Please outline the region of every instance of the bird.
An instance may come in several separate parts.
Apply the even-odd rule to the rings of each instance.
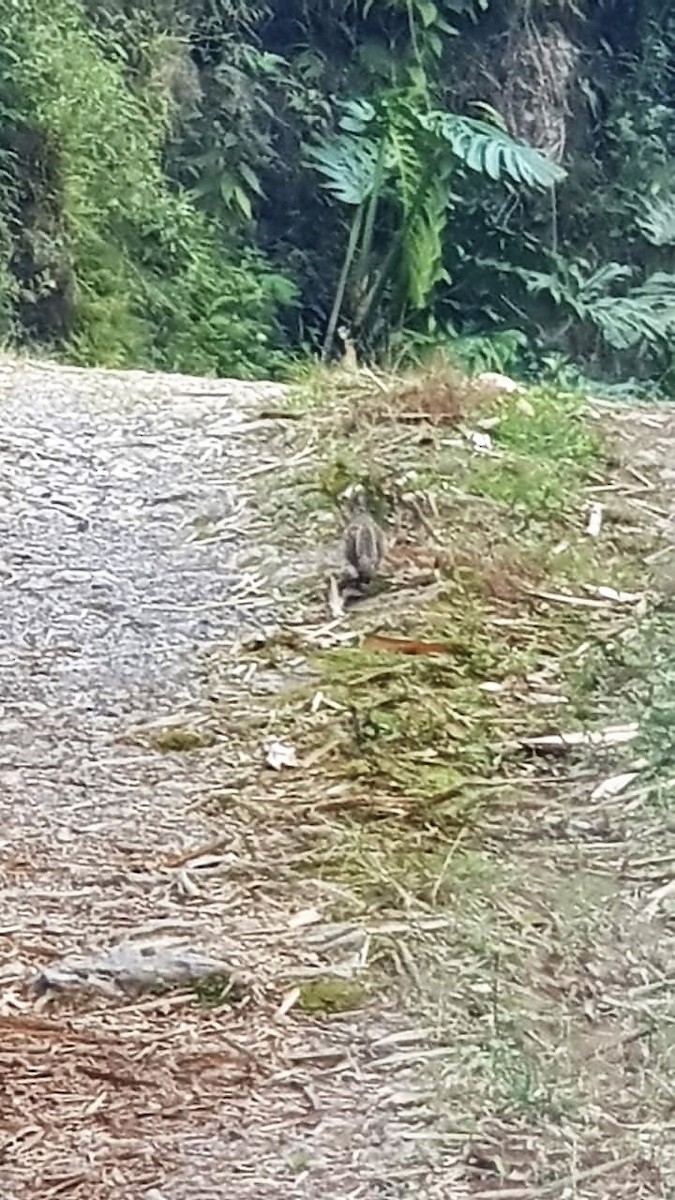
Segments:
[[[361,591],[371,583],[377,573],[386,548],[384,533],[367,509],[363,496],[358,493],[352,498],[350,506],[351,516],[344,533],[343,548],[345,567],[341,582],[342,590],[356,585]]]

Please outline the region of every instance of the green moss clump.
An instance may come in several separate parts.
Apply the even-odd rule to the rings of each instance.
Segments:
[[[363,1004],[366,993],[365,987],[360,983],[338,979],[324,978],[306,982],[301,987],[297,1006],[307,1013],[319,1014],[323,1013],[327,1014],[345,1012],[358,1008]]]
[[[233,1005],[239,1002],[243,995],[242,989],[232,979],[225,976],[214,975],[206,979],[200,980],[195,986],[194,990],[198,1001],[202,1006],[210,1008],[219,1006],[225,1003]]]
[[[152,737],[152,743],[157,750],[164,752],[185,752],[209,747],[213,745],[216,739],[212,731],[187,727],[171,727],[155,732]]]

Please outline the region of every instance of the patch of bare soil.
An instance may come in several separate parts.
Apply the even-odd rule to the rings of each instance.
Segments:
[[[590,802],[598,776],[520,780],[521,803],[472,832],[454,908],[412,903],[404,893],[386,910],[339,922],[334,913],[353,898],[317,868],[316,840],[331,837],[330,794],[321,794],[320,772],[275,772],[264,762],[270,705],[256,704],[240,640],[267,636],[293,611],[293,586],[319,564],[323,552],[278,535],[287,517],[274,506],[287,473],[311,454],[281,420],[255,418],[262,404],[275,402],[275,388],[136,374],[89,372],[7,362],[0,367],[0,502],[4,516],[0,616],[0,1195],[145,1200],[274,1200],[289,1197],[536,1200],[540,1197],[661,1200],[675,1193],[674,941],[666,910],[675,859],[671,825],[639,786]],[[34,991],[36,972],[128,942],[142,943],[173,938],[227,963],[223,976],[162,995],[136,995],[99,976],[86,989]],[[623,415],[621,435],[647,457],[633,461],[664,511],[670,507],[675,432],[659,413]],[[396,985],[364,993],[356,1010],[325,999],[314,1017],[298,1003],[298,985],[330,975],[351,984],[373,945],[388,947]],[[215,656],[228,665],[219,678],[204,667]],[[279,687],[272,662],[260,690]]]

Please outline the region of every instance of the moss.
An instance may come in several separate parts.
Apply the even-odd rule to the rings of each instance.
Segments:
[[[361,1007],[366,997],[366,987],[361,983],[330,978],[319,978],[304,983],[300,988],[298,1007],[307,1013],[318,1014],[327,1014],[345,1012]]]
[[[215,735],[211,730],[194,728],[189,726],[181,727],[175,726],[156,731],[152,734],[151,741],[155,748],[162,752],[187,752],[212,746],[216,740]]]
[[[234,1005],[241,1001],[244,995],[242,988],[231,979],[224,976],[213,976],[197,983],[194,989],[195,995],[199,1003],[205,1007],[216,1007],[226,1003]]]

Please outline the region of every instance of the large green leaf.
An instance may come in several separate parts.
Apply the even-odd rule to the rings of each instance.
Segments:
[[[524,282],[531,295],[547,295],[556,306],[571,313],[579,322],[594,326],[606,343],[614,349],[623,351],[662,345],[675,335],[675,275],[661,272],[654,273],[641,284],[626,291],[625,286],[635,273],[629,265],[609,261],[593,271],[585,260],[568,261],[559,256],[553,256],[551,273],[529,271],[516,268],[515,272]],[[623,294],[612,294],[618,285],[624,286]]]
[[[533,187],[549,187],[562,181],[566,176],[565,170],[534,148],[516,140],[503,130],[481,120],[438,111],[419,116],[420,123],[431,132],[442,137],[450,146],[454,154],[470,168],[497,180],[504,178]]]
[[[584,276],[580,274],[576,281],[578,286],[577,299],[580,304],[588,307],[598,299],[607,297],[610,288],[617,283],[629,280],[633,275],[633,269],[628,265],[610,261]]]
[[[374,140],[343,133],[307,147],[305,151],[308,161],[323,178],[323,186],[339,200],[346,204],[356,206],[368,198],[374,186],[377,175],[378,155],[378,145]]]
[[[675,245],[675,198],[669,195],[652,200],[645,201],[642,214],[637,218],[637,223],[647,241],[656,246]]]
[[[425,29],[435,26],[447,33],[456,34],[457,30],[448,24],[443,15],[445,11],[453,12],[457,17],[469,17],[476,22],[480,13],[487,11],[491,0],[442,0],[442,3],[437,3],[432,0],[365,0],[363,8],[364,18],[378,5],[384,8],[398,8],[407,13],[412,11]]]
[[[672,338],[675,333],[675,275],[660,272],[652,275],[639,287],[620,297],[604,297],[589,307],[588,315],[610,346],[618,350],[625,350],[637,347],[641,344],[652,345],[663,343]]]
[[[557,255],[551,255],[552,269],[549,273],[512,267],[513,273],[523,280],[529,293],[533,295],[547,294],[556,306],[569,308],[583,321],[596,301],[614,298],[609,295],[610,288],[618,282],[624,283],[632,277],[634,270],[629,266],[611,261],[592,271],[586,260],[567,260]]]
[[[376,110],[370,101],[364,99],[354,98],[344,102],[342,106],[342,115],[339,122],[339,128],[348,133],[362,133],[374,119],[376,115]]]
[[[416,122],[411,120],[411,114],[403,109],[389,109],[386,139],[386,164],[394,180],[397,193],[405,215],[409,216],[417,198],[421,182],[428,170],[428,165],[424,159],[424,153]]]

